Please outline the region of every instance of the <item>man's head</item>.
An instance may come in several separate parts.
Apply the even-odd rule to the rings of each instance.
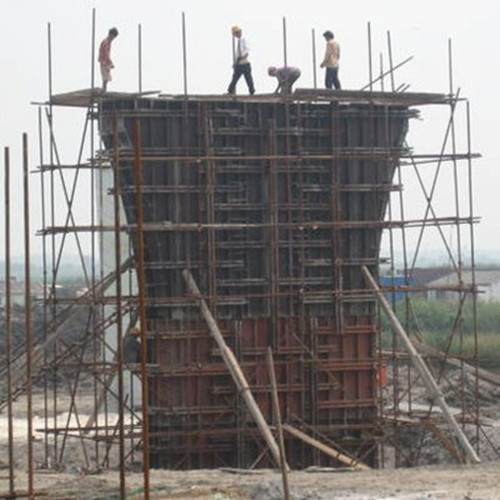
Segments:
[[[242,32],[241,28],[237,25],[235,25],[231,27],[231,32],[234,37],[241,37]]]
[[[267,71],[269,76],[276,76],[277,70],[277,68],[273,66],[269,66]]]
[[[334,35],[332,31],[328,30],[323,33],[323,37],[328,41],[329,40],[334,39]]]
[[[117,37],[119,33],[118,34],[118,30],[114,27],[108,31],[108,36],[113,39]]]

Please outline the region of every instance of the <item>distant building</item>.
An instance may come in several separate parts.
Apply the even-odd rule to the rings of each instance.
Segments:
[[[24,306],[25,302],[25,281],[19,281],[15,278],[11,278],[10,286],[11,302],[12,306],[16,305],[19,306]],[[32,283],[30,288],[31,298],[35,300],[42,299],[44,295],[43,291],[44,289],[42,283]],[[6,284],[4,280],[0,280],[0,307],[4,308],[6,304]]]
[[[482,302],[500,302],[500,269],[476,269],[475,274],[475,283],[479,293],[478,300]],[[430,289],[425,293],[428,300],[453,300],[457,298],[457,292],[451,289],[459,284],[458,276],[456,271],[448,271],[447,274],[427,283],[427,285]],[[461,275],[463,286],[472,286],[472,270],[463,270]]]

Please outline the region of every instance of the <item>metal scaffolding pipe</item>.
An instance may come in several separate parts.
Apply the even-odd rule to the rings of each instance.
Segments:
[[[185,269],[183,272],[183,276],[189,291],[199,302],[199,306],[203,317],[206,322],[210,332],[217,344],[226,365],[239,391],[245,402],[250,413],[269,448],[276,464],[280,467],[280,453],[279,448],[263,415],[253,396],[245,376],[242,371],[237,360],[232,351],[227,345],[221,333],[216,321],[202,296],[200,291],[196,283],[189,270]]]
[[[377,296],[382,307],[386,313],[395,332],[399,335],[408,351],[412,361],[433,398],[442,410],[443,414],[462,446],[466,454],[472,463],[480,463],[480,459],[462,430],[456,421],[448,406],[440,389],[432,374],[405,331],[376,282],[372,275],[366,266],[362,266],[362,271],[366,280]]]

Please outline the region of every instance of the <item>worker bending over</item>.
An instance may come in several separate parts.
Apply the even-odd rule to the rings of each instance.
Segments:
[[[292,90],[292,86],[295,81],[300,77],[301,73],[300,69],[295,67],[289,66],[282,67],[278,68],[272,66],[268,68],[268,76],[276,77],[278,81],[278,85],[274,93],[290,94]]]

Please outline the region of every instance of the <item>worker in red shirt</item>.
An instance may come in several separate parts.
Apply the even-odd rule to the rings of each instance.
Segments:
[[[105,39],[101,42],[99,50],[99,56],[98,60],[100,64],[101,73],[102,77],[102,89],[104,93],[107,89],[107,85],[112,79],[111,74],[111,70],[114,66],[110,56],[111,52],[111,46],[112,42],[118,35],[118,30],[114,27],[109,30],[108,35]]]

